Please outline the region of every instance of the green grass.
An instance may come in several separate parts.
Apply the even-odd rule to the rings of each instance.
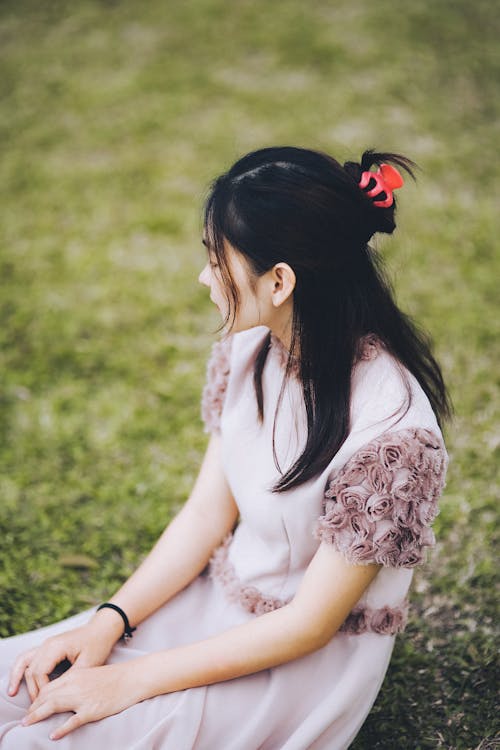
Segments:
[[[456,419],[446,435],[452,464],[436,530],[440,544],[428,564],[417,574],[410,627],[400,638],[380,697],[353,747],[357,750],[499,748],[495,712],[495,566],[493,553],[500,437],[497,417],[499,349],[497,215],[499,124],[498,9],[489,0],[415,0],[409,5],[391,0],[242,1],[188,0],[184,3],[3,1],[0,5],[0,200],[2,205],[0,252],[0,632],[3,636],[44,625],[106,598],[134,568],[190,491],[206,443],[198,413],[207,353],[219,320],[197,278],[204,257],[200,242],[200,209],[209,181],[241,153],[263,145],[288,143],[327,149],[340,158],[358,157],[367,145],[404,152],[421,164],[418,183],[401,191],[400,232],[382,243],[402,305],[432,332],[456,408]]]

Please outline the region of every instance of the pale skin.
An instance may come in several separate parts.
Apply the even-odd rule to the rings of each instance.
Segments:
[[[119,664],[107,665],[106,660],[124,630],[120,615],[108,608],[96,612],[86,625],[48,639],[38,647],[20,655],[13,665],[9,683],[9,695],[16,695],[24,678],[31,700],[23,725],[30,725],[60,712],[73,712],[50,736],[59,739],[83,725],[117,713],[138,702],[159,695],[243,676],[282,664],[317,650],[328,643],[378,572],[380,565],[351,565],[330,545],[321,543],[306,571],[294,598],[289,604],[205,640],[139,657]],[[214,433],[211,437],[195,484],[185,505],[165,530],[142,564],[109,601],[121,607],[127,614],[132,627],[138,625],[198,576],[206,565],[213,551],[237,522],[238,510],[222,468],[220,435]],[[230,268],[240,294],[240,304],[232,330],[244,330],[256,325],[267,325],[289,349],[295,273],[287,263],[279,263],[257,280],[255,291],[249,286],[247,266],[239,252],[227,247]],[[210,289],[210,296],[224,317],[227,303],[213,255],[209,252],[208,261],[199,276],[199,281]],[[48,676],[64,658],[73,663],[69,670],[51,682]]]

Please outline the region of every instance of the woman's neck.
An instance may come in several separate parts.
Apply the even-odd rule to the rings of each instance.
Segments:
[[[292,315],[288,314],[285,318],[279,318],[269,326],[275,338],[279,339],[284,348],[288,352],[290,351],[292,338]],[[293,354],[298,357],[298,350]]]

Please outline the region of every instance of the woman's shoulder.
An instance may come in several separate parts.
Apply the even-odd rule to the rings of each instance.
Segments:
[[[434,544],[434,535],[430,527],[438,511],[438,500],[444,488],[448,458],[440,429],[428,398],[415,377],[373,336],[361,342],[353,373],[350,433],[328,468],[328,480],[324,498],[323,513],[314,532],[318,539],[334,544],[352,564],[373,562],[390,567],[412,567],[423,561],[423,549]]]
[[[230,333],[223,336],[213,343],[207,363],[206,372],[206,379],[202,394],[201,407],[201,415],[207,432],[220,429],[220,420],[230,381],[234,382],[240,379],[241,373],[245,374],[254,364],[256,354],[269,334],[269,330],[264,325],[239,332]]]
[[[240,362],[243,364],[247,362],[253,362],[256,355],[265,341],[270,335],[270,330],[265,326],[256,326],[251,328],[233,333],[228,337],[231,341],[232,360],[236,363]]]
[[[208,366],[215,365],[220,365],[224,366],[237,361],[251,359],[256,353],[270,332],[268,328],[264,326],[259,326],[241,331],[225,334],[213,343],[208,360]]]
[[[358,357],[353,369],[351,393],[351,428],[355,431],[369,429],[371,425],[380,425],[378,432],[385,431],[392,426],[404,427],[409,425],[433,430],[439,434],[437,420],[428,398],[418,380],[396,357],[391,354],[380,339],[371,333],[361,339],[358,351]]]

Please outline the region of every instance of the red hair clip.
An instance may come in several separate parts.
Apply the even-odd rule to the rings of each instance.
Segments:
[[[371,198],[378,196],[383,192],[387,197],[383,200],[374,200],[373,205],[379,207],[386,208],[391,206],[394,200],[392,191],[403,186],[404,181],[401,175],[392,165],[382,163],[376,172],[366,171],[362,173],[359,185],[360,189],[365,189],[373,178],[375,182],[375,186],[365,194]]]

